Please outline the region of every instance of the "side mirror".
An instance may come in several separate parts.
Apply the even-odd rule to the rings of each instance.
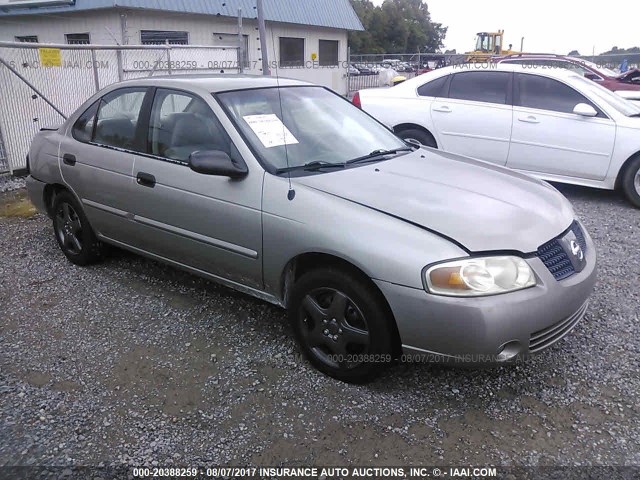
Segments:
[[[245,177],[248,173],[248,169],[245,163],[232,160],[226,152],[214,150],[194,151],[189,157],[189,167],[195,172],[207,175],[224,176],[235,179]]]
[[[595,74],[590,72],[586,72],[584,75],[584,77],[590,80],[595,81],[599,81],[601,80],[599,76]]]
[[[593,117],[597,116],[598,113],[592,106],[585,103],[579,103],[574,107],[573,112],[575,114],[585,117]]]

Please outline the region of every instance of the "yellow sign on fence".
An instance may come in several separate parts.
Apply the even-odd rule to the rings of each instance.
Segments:
[[[38,48],[39,52],[40,62],[41,66],[48,67],[57,67],[62,66],[61,55],[61,50],[56,48]]]

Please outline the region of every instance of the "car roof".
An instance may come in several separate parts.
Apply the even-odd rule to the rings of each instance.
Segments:
[[[224,91],[285,86],[312,86],[313,84],[299,80],[291,79],[285,77],[229,74],[176,74],[172,75],[162,75],[132,79],[118,83],[116,87],[145,85],[154,86],[160,86],[170,88],[185,88],[194,87],[215,93]]]
[[[570,70],[559,68],[536,68],[529,65],[525,65],[510,63],[499,63],[480,62],[476,63],[470,63],[450,66],[435,70],[432,72],[442,72],[443,75],[453,73],[480,71],[499,71],[536,74],[558,78],[565,78],[575,76],[575,73]]]

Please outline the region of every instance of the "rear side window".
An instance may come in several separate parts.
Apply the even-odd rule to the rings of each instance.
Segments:
[[[114,91],[104,96],[101,100],[97,117],[93,141],[103,145],[132,150],[141,151],[145,150],[146,139],[136,134],[142,106],[146,93],[146,89],[128,88]]]
[[[96,113],[98,109],[99,101],[96,102],[83,113],[74,124],[72,131],[72,136],[77,140],[84,143],[89,143],[92,139]]]
[[[452,78],[449,90],[449,98],[466,100],[498,104],[507,104],[509,80],[511,73],[507,72],[496,72],[478,71],[476,72],[467,72],[455,74]]]
[[[444,76],[428,82],[419,87],[417,90],[419,96],[436,97],[443,96],[443,91],[449,77],[449,74]]]
[[[516,100],[516,105],[524,107],[566,113],[572,113],[576,105],[580,103],[585,103],[591,105],[599,112],[599,116],[603,116],[598,108],[580,93],[568,86],[556,80],[549,78],[536,75],[518,74],[517,77],[519,97]]]

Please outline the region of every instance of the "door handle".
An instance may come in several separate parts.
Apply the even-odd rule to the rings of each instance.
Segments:
[[[541,122],[535,117],[536,116],[531,115],[530,115],[526,117],[519,117],[518,120],[525,123],[529,123],[536,124]]]
[[[76,157],[73,155],[68,153],[63,155],[63,163],[70,166],[74,166],[76,163]]]
[[[152,175],[144,172],[138,172],[137,177],[136,175],[136,180],[139,185],[152,188],[155,186],[156,182],[155,176]]]
[[[434,107],[433,110],[438,112],[447,113],[451,113],[452,109],[448,106],[444,105],[439,107]]]

